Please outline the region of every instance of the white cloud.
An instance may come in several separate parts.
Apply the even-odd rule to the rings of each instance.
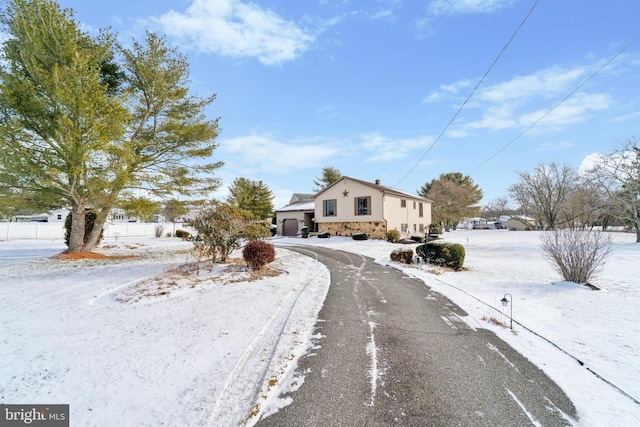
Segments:
[[[495,130],[514,129],[522,130],[539,121],[535,130],[544,130],[555,129],[587,120],[593,112],[609,109],[614,106],[612,96],[606,93],[594,93],[578,92],[549,112],[554,105],[581,84],[599,64],[595,64],[571,67],[555,66],[527,75],[513,77],[509,80],[488,86],[481,86],[468,103],[460,118],[468,118],[466,123],[455,123],[456,130],[469,131],[483,129]],[[443,85],[423,99],[423,102],[443,102],[447,99],[459,104],[461,95],[468,94],[462,91],[471,87],[474,81],[470,79],[464,79],[453,83]],[[473,110],[482,112],[480,117],[471,119]]]
[[[406,157],[412,151],[418,149],[426,149],[432,143],[433,139],[429,137],[423,137],[403,139],[398,139],[388,138],[378,133],[363,134],[360,137],[361,142],[357,144],[363,155],[365,156],[364,161],[368,163],[375,162],[382,162]]]
[[[459,81],[449,84],[439,86],[439,90],[432,91],[427,97],[423,98],[423,103],[435,103],[440,102],[446,98],[456,95],[463,89],[467,89],[471,87],[475,84],[475,81],[471,79],[463,79]]]
[[[434,0],[429,4],[428,11],[437,16],[444,15],[469,14],[492,13],[496,12],[517,2],[519,0]]]
[[[540,145],[537,150],[538,152],[555,151],[563,150],[571,148],[576,144],[568,141],[551,141],[549,142],[545,142]]]
[[[561,104],[546,116],[540,123],[547,128],[551,127],[556,128],[563,127],[572,124],[583,122],[589,117],[589,113],[596,111],[608,109],[613,103],[613,99],[608,94],[577,94]],[[519,121],[523,127],[527,127],[537,121],[550,110],[547,108],[521,115]]]
[[[477,96],[480,99],[496,103],[513,102],[519,103],[533,97],[554,97],[576,86],[586,75],[589,70],[587,67],[575,67],[571,68],[559,67],[552,67],[529,75],[523,76],[517,76],[508,81],[481,89]]]
[[[592,153],[585,157],[580,165],[577,170],[580,175],[584,175],[584,174],[598,166],[602,165],[602,153]]]
[[[258,172],[285,173],[295,170],[301,170],[327,163],[333,156],[337,155],[339,149],[329,144],[318,144],[313,141],[280,140],[270,135],[249,135],[222,140],[219,149],[232,158],[225,157],[225,163],[228,167],[237,169],[247,176]]]
[[[291,21],[287,21],[277,14],[252,3],[245,3],[239,0],[195,0],[185,13],[171,11],[155,19],[163,28],[166,33],[183,39],[198,51],[215,53],[221,55],[241,58],[246,57],[254,57],[266,65],[276,65],[296,59],[314,42],[314,36],[310,34]]]

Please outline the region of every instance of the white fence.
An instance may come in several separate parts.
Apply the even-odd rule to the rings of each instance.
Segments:
[[[0,222],[0,241],[16,240],[21,239],[39,239],[43,240],[64,239],[64,226],[62,222],[51,223],[31,222],[20,223],[18,222]],[[181,229],[187,229],[184,224],[176,223],[114,223],[110,224],[105,224],[104,233],[104,237],[139,237],[146,236],[153,237],[157,235],[164,236],[168,234],[174,235],[176,230]]]

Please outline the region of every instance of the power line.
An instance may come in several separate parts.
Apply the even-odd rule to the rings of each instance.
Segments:
[[[567,95],[559,101],[529,126],[514,138],[502,147],[495,153],[479,165],[469,172],[469,175],[477,170],[494,158],[511,145],[531,129],[544,119],[559,106],[581,89],[585,85],[599,73],[639,39],[640,39],[640,34],[625,46],[586,79]]]
[[[397,187],[413,172],[449,128],[474,94],[497,63],[500,58],[514,39],[517,34],[529,18],[538,4],[540,0],[536,0],[531,8],[525,17],[518,26],[508,41],[504,46],[476,85],[465,100],[460,106],[453,116],[440,133],[420,158],[401,180],[394,186]]]

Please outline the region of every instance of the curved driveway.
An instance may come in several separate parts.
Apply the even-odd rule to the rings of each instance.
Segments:
[[[327,264],[331,274],[331,285],[316,327],[321,336],[316,351],[300,360],[299,370],[304,373],[304,384],[290,395],[292,403],[278,412],[258,422],[258,426],[557,426],[574,425],[577,417],[574,406],[558,386],[530,362],[489,331],[471,329],[461,318],[467,314],[443,296],[433,292],[421,281],[406,276],[401,271],[376,264],[371,259],[355,254],[318,247],[290,248]]]

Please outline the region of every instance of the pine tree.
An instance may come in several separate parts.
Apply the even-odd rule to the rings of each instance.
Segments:
[[[342,177],[341,172],[337,169],[333,167],[327,166],[322,169],[322,176],[318,177],[313,180],[315,187],[314,191],[318,192],[322,190],[337,181]]]
[[[272,193],[262,181],[256,181],[245,178],[236,178],[233,182],[229,189],[230,193],[227,199],[228,203],[241,209],[251,212],[255,218],[264,220],[272,217],[274,208],[272,202],[274,197]]]
[[[199,98],[188,94],[188,62],[156,34],[148,33],[144,43],[134,43],[132,49],[124,49],[117,44],[113,36],[106,32],[97,37],[91,37],[80,30],[70,9],[62,10],[58,4],[44,0],[10,0],[1,18],[4,30],[9,36],[2,46],[3,60],[0,64],[0,161],[0,186],[13,192],[29,194],[41,205],[69,205],[73,214],[68,252],[90,252],[95,245],[111,208],[116,205],[122,192],[132,189],[157,195],[207,193],[219,187],[219,181],[211,175],[222,163],[208,160],[217,146],[218,120],[205,120],[204,110],[216,97]],[[94,227],[85,238],[84,218],[86,210],[93,210],[97,215]],[[196,163],[197,158],[208,159],[203,163]]]

